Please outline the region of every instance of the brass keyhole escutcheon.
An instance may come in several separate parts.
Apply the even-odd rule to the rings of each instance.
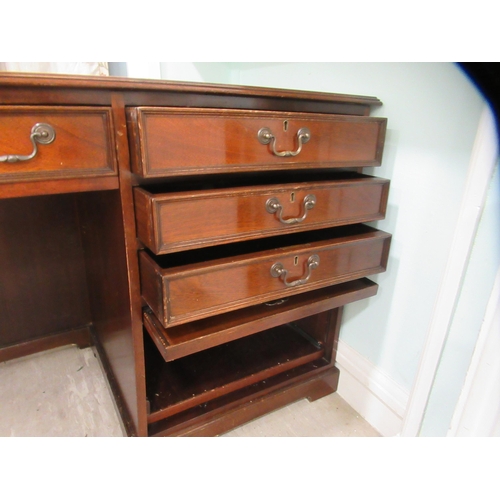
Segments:
[[[298,264],[299,258],[300,257],[296,256],[294,258],[294,266],[297,266]]]
[[[284,120],[283,123],[283,130],[286,132],[288,129],[288,120]]]
[[[293,203],[295,202],[295,192],[292,192],[290,195],[290,202]]]

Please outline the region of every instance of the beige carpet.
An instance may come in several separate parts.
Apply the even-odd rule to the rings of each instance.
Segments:
[[[80,350],[75,347],[66,347],[6,362],[0,364],[0,436],[65,436],[69,437],[78,436],[123,436],[124,433],[100,364],[91,348]],[[335,393],[311,403],[304,399],[225,434],[228,437],[309,437],[376,436],[380,435]]]

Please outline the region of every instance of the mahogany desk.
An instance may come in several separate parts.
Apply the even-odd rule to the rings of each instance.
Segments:
[[[91,78],[9,74],[0,76],[0,361],[63,345],[96,346],[129,435],[217,435],[300,398],[317,399],[336,390],[339,376],[335,356],[343,305],[376,294],[377,285],[365,277],[385,271],[391,236],[364,224],[384,218],[390,181],[362,174],[362,168],[381,164],[387,119],[368,116],[371,108],[381,104],[376,98],[277,89],[108,78]]]

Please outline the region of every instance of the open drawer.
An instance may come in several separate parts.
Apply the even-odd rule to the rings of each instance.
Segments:
[[[142,294],[144,299],[164,327],[180,324],[320,288],[360,278],[385,271],[390,243],[390,234],[362,225],[306,232],[300,235],[300,240],[294,235],[290,235],[163,256],[154,256],[144,250],[139,252]]]
[[[254,306],[189,323],[168,328],[163,327],[154,314],[149,308],[144,311],[143,320],[145,327],[163,358],[167,362],[231,341],[248,336],[261,331],[264,324],[269,328],[300,319],[307,316],[343,306],[346,304],[373,296],[377,293],[378,285],[370,280],[364,278],[345,283]]]
[[[339,175],[321,177],[316,181],[312,175],[297,177],[299,181],[274,184],[225,187],[221,188],[166,192],[164,185],[134,188],[134,198],[138,237],[154,254],[162,254],[219,244],[316,229],[379,220],[385,217],[389,184],[389,180],[348,172]]]

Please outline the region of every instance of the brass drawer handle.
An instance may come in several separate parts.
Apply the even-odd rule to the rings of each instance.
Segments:
[[[20,161],[26,161],[34,158],[38,151],[37,147],[37,143],[45,145],[52,143],[55,138],[55,131],[52,126],[44,123],[37,123],[32,128],[30,138],[34,149],[30,155],[8,155],[0,156],[0,162],[5,162],[12,163]]]
[[[278,262],[274,264],[271,268],[271,276],[279,278],[282,280],[286,287],[293,287],[301,285],[307,283],[311,276],[313,269],[319,268],[320,259],[318,255],[311,255],[308,259],[307,264],[308,270],[307,274],[304,278],[290,282],[287,281],[288,270],[285,269],[282,263]]]
[[[307,143],[310,140],[311,136],[310,130],[307,128],[300,128],[297,132],[297,137],[298,147],[296,151],[284,151],[278,152],[275,148],[276,139],[269,128],[265,127],[260,129],[258,133],[258,139],[261,144],[266,145],[271,143],[272,151],[275,156],[284,157],[290,157],[297,156],[301,152],[303,144]]]
[[[304,214],[299,218],[293,218],[283,219],[282,215],[283,213],[283,207],[280,203],[278,199],[274,197],[267,200],[266,203],[266,209],[268,213],[274,214],[278,212],[277,216],[282,224],[294,224],[299,223],[305,220],[309,211],[316,205],[316,198],[314,194],[310,194],[304,197],[303,204],[303,208]]]

